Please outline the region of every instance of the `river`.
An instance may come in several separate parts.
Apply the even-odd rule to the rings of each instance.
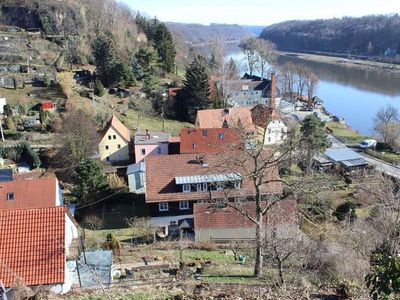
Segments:
[[[318,76],[320,80],[316,95],[323,99],[325,108],[330,112],[345,119],[346,123],[354,129],[365,135],[373,135],[373,119],[377,111],[389,104],[396,107],[400,110],[400,74],[391,74],[386,71],[364,70],[362,69],[334,64],[304,60],[294,56],[280,56],[277,61],[274,67],[278,68],[287,62],[300,63],[312,69],[314,73]],[[237,49],[230,49],[231,51],[226,55],[227,59],[231,57],[239,64],[242,71],[245,67],[245,55]]]

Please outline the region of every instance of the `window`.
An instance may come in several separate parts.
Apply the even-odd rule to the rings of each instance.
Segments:
[[[108,155],[106,158],[106,161],[110,161],[110,157]]]
[[[118,143],[117,148],[120,149],[121,147],[120,143],[119,145]]]
[[[108,144],[107,146],[106,144],[105,149],[108,150],[109,148]]]
[[[216,188],[218,190],[223,190],[223,184],[220,182],[218,182]]]
[[[141,149],[141,154],[144,155],[146,155],[146,149],[144,148]]]
[[[169,210],[168,203],[159,203],[159,210],[160,212],[164,211],[168,211]]]
[[[193,143],[195,144],[192,144],[192,148],[194,149],[197,148],[197,144]]]
[[[170,226],[177,226],[177,222],[175,221],[170,221]]]
[[[224,140],[224,133],[220,133],[219,136],[219,138],[220,140]]]
[[[203,131],[203,136],[208,136],[208,131],[209,130],[205,129]]]
[[[235,189],[240,189],[241,185],[241,183],[242,182],[238,181],[236,183],[235,181],[234,187],[235,185]]]
[[[199,191],[207,191],[208,189],[208,184],[206,183],[198,183],[196,186],[196,190]]]
[[[159,146],[157,149],[157,153],[160,154],[162,153],[161,148]]]
[[[108,139],[111,140],[112,138],[111,134],[110,136],[109,134]]]
[[[179,209],[182,210],[188,210],[189,208],[189,202],[187,201],[180,201],[179,204]]]
[[[12,192],[8,192],[7,195],[7,200],[14,200],[14,193]]]
[[[115,140],[116,139],[116,135],[113,135],[113,139]]]
[[[272,129],[268,129],[268,134],[271,134],[272,131],[270,130]]]
[[[183,185],[182,186],[182,191],[185,192],[191,192],[191,189],[189,184],[185,184]]]
[[[268,137],[268,142],[271,142],[271,137]]]

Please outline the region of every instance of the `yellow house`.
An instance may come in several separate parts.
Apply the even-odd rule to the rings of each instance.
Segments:
[[[129,129],[124,126],[114,115],[111,119],[103,131],[99,145],[99,152],[101,161],[111,162],[115,162],[130,161],[130,144],[131,138]]]

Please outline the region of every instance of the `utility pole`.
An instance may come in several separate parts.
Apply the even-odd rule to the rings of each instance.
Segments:
[[[5,142],[3,129],[2,124],[2,118],[0,118],[0,126],[1,136],[2,142]]]

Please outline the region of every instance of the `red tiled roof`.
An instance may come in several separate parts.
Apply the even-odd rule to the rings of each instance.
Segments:
[[[54,105],[52,101],[50,100],[43,100],[41,103],[42,109],[53,109]]]
[[[175,97],[180,90],[181,90],[183,89],[179,87],[175,87],[173,88],[168,88],[168,96],[171,97]]]
[[[187,128],[181,129],[180,136],[181,140],[180,145],[180,154],[191,153],[214,153],[223,152],[228,147],[233,147],[237,148],[240,144],[240,139],[233,129],[227,128]]]
[[[112,127],[128,142],[130,142],[130,130],[124,125],[122,123],[118,118],[113,115],[109,122],[103,131],[100,140],[102,140],[109,129]]]
[[[51,208],[10,210],[0,211],[0,230],[1,234],[0,253],[0,278],[6,287],[12,286],[17,277],[21,278],[26,286],[35,285],[43,285],[63,283],[65,279],[65,221],[66,215],[64,206]]]
[[[145,160],[146,168],[146,203],[152,203],[191,200],[199,200],[222,198],[226,197],[226,191],[215,191],[193,192],[187,193],[179,192],[175,183],[175,177],[180,176],[212,175],[228,173],[234,173],[243,175],[242,188],[233,191],[229,193],[229,197],[242,197],[254,195],[254,188],[248,176],[249,163],[226,166],[221,164],[228,159],[224,154],[208,154],[204,155],[204,162],[207,166],[197,162],[196,158],[199,154],[181,154],[179,155],[171,155],[147,156]],[[282,188],[279,179],[279,173],[275,166],[264,172],[266,173],[265,180],[272,181],[262,186],[263,193],[268,194],[281,194]],[[239,159],[240,154],[236,156],[230,156]],[[264,155],[271,155],[270,151]]]
[[[219,208],[211,203],[194,203],[194,224],[195,230],[202,228],[227,228],[250,227],[255,227],[255,224],[233,207],[229,206],[223,208]],[[298,224],[298,213],[297,202],[294,200],[281,200],[274,204],[267,214],[268,218],[264,218],[266,224],[273,226],[292,224]],[[230,205],[235,206],[243,212],[248,213],[251,218],[255,216],[255,202],[245,202],[239,203],[230,203]]]
[[[0,182],[0,210],[9,209],[32,208],[43,208],[56,206],[57,184],[57,178],[55,177],[46,178],[22,179],[24,175],[20,174],[14,181],[4,182]],[[7,193],[13,193],[13,200],[7,200]]]
[[[237,127],[239,124],[244,127],[251,131],[255,131],[255,127],[253,123],[251,111],[251,107],[237,107],[233,108],[221,109],[217,109],[201,110],[197,111],[196,126],[200,128],[222,128],[225,121],[227,122],[229,127]]]

